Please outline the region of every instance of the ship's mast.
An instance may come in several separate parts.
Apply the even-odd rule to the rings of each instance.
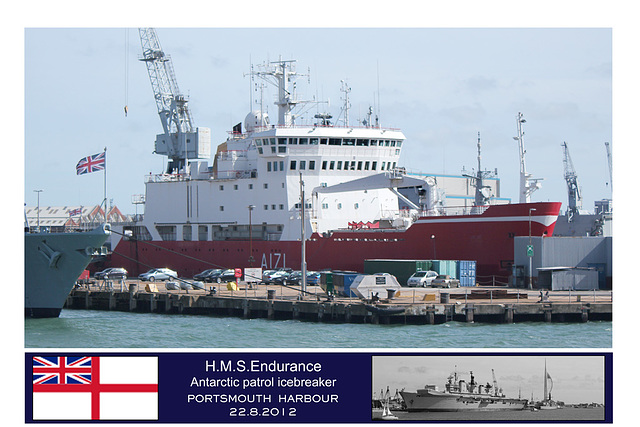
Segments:
[[[551,391],[553,387],[553,382],[550,376],[547,371],[546,360],[545,358],[544,382],[544,401],[551,401]],[[548,388],[548,380],[551,380],[551,388]]]
[[[351,106],[350,103],[349,98],[349,94],[351,91],[351,87],[349,87],[347,83],[343,80],[341,80],[341,90],[344,94],[343,102],[344,120],[344,126],[347,127],[349,126],[349,110]]]
[[[497,170],[493,171],[482,170],[481,161],[481,143],[480,134],[478,131],[477,144],[477,150],[478,154],[477,156],[478,168],[475,176],[466,174],[462,175],[473,180],[471,185],[475,186],[475,192],[474,207],[485,206],[489,204],[489,200],[493,197],[491,187],[484,184],[484,179],[491,178],[497,174]]]
[[[290,112],[301,102],[297,100],[295,89],[296,87],[294,82],[296,78],[303,75],[296,72],[294,69],[295,60],[282,60],[281,58],[277,61],[261,65],[262,71],[251,71],[252,75],[257,76],[277,87],[278,91],[278,97],[275,103],[278,107],[278,126],[290,126],[294,124],[295,117]]]
[[[524,145],[524,133],[522,126],[526,121],[523,117],[522,113],[519,111],[516,117],[518,136],[513,138],[514,140],[518,141],[520,162],[520,184],[519,203],[530,203],[530,197],[533,192],[542,186],[539,182],[542,178],[532,178],[532,175],[526,172],[525,155],[526,151]]]

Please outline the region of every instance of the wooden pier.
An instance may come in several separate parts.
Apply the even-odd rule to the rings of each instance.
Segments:
[[[496,288],[461,288],[442,290],[418,288],[403,288],[389,298],[384,298],[374,303],[354,298],[329,298],[319,286],[309,286],[306,293],[301,293],[299,287],[286,287],[274,285],[206,285],[205,290],[167,290],[165,284],[130,281],[126,283],[104,284],[74,289],[67,298],[65,308],[151,313],[226,316],[246,318],[264,318],[276,320],[291,319],[322,322],[390,324],[439,324],[451,321],[467,322],[510,323],[527,321],[550,322],[584,322],[598,320],[612,321],[612,291],[555,291],[540,299],[539,290],[531,290]]]

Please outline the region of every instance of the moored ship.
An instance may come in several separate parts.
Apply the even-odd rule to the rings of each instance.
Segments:
[[[414,392],[401,391],[400,393],[405,402],[407,411],[412,412],[426,411],[437,412],[482,411],[512,411],[523,410],[529,402],[525,399],[506,397],[498,386],[492,369],[493,383],[488,382],[484,385],[476,383],[473,372],[470,372],[470,378],[468,382],[460,377],[456,371],[448,376],[444,391],[439,391],[436,385],[428,385]]]
[[[43,232],[31,233],[25,232],[25,317],[41,318],[46,317],[58,317],[69,293],[72,289],[80,275],[90,262],[93,256],[102,253],[101,249],[110,233],[110,228],[107,224],[88,232],[48,233]]]
[[[311,123],[297,123],[302,120],[293,113],[295,107],[306,102],[297,98],[295,61],[280,60],[252,68],[251,75],[277,87],[278,121],[273,125],[263,108],[250,112],[242,123],[236,125],[226,141],[218,146],[212,166],[208,162],[210,151],[210,130],[193,126],[186,100],[177,87],[170,59],[163,53],[153,29],[141,29],[144,60],[147,65],[164,131],[156,137],[155,152],[169,158],[166,173],[147,176],[144,215],[140,221],[123,229],[112,241],[111,264],[126,268],[133,275],[153,267],[170,267],[182,275],[191,276],[207,268],[261,267],[266,270],[284,267],[300,268],[304,258],[309,269],[319,270],[326,268],[363,271],[364,259],[476,259],[478,275],[509,275],[513,258],[514,237],[530,234],[536,236],[551,235],[561,206],[556,202],[505,204],[491,196],[491,189],[483,184],[480,167],[474,181],[478,196],[472,206],[445,206],[438,194],[441,190],[436,177],[407,173],[397,165],[406,139],[401,130],[382,127],[372,108],[359,126],[351,126],[348,116],[350,88],[343,82],[344,103],[339,122],[333,123],[331,114],[317,113]]]

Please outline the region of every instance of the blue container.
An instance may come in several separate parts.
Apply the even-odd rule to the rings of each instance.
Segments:
[[[334,288],[337,293],[343,296],[350,296],[351,292],[350,288],[355,278],[360,274],[355,272],[333,271],[332,275],[333,283]]]
[[[476,282],[476,261],[464,261],[462,260],[457,262],[457,269],[456,276],[459,280],[461,286],[467,286],[465,287],[475,286]]]

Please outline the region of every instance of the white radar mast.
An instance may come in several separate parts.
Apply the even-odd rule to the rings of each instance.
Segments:
[[[541,187],[540,181],[544,178],[532,178],[532,175],[526,171],[525,156],[526,151],[524,145],[524,133],[522,126],[526,121],[523,117],[522,113],[518,112],[517,117],[516,115],[518,136],[512,138],[518,142],[520,162],[520,179],[519,202],[522,203],[530,203],[530,197],[532,193]]]
[[[278,126],[293,126],[295,118],[290,112],[302,101],[297,100],[295,80],[298,76],[305,76],[294,71],[296,60],[282,60],[281,58],[277,61],[259,65],[262,71],[257,71],[251,70],[251,74],[259,77],[278,88],[278,92],[277,99],[275,103],[278,107]]]

